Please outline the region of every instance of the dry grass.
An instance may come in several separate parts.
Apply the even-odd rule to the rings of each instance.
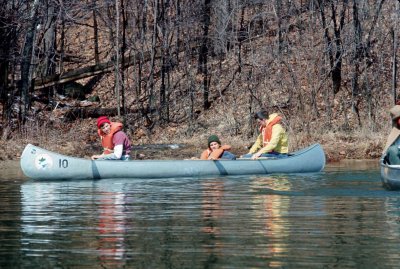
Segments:
[[[136,157],[143,153],[146,159],[184,159],[194,157],[199,157],[201,153],[206,147],[208,135],[217,134],[224,144],[229,144],[233,147],[232,152],[239,156],[248,152],[247,148],[255,140],[257,133],[255,126],[251,124],[249,113],[240,106],[225,105],[222,99],[213,104],[210,110],[203,111],[193,122],[161,126],[157,126],[150,132],[146,132],[145,128],[129,125],[126,131],[135,146],[131,156]],[[337,127],[327,127],[323,125],[323,121],[314,121],[308,124],[302,121],[303,117],[293,117],[284,121],[289,134],[289,145],[291,152],[314,143],[320,143],[324,148],[328,161],[337,161],[343,159],[375,159],[379,158],[390,128],[388,121],[378,128],[373,128],[366,126],[349,130]],[[29,122],[21,129],[13,131],[7,139],[0,140],[0,148],[4,153],[0,158],[0,160],[13,160],[18,159],[25,145],[30,143],[68,155],[86,158],[101,151],[100,143],[98,137],[94,119],[79,119],[74,122],[62,122],[61,119],[54,118],[46,120]],[[178,149],[173,149],[166,147],[140,147],[149,144],[180,144],[185,146]],[[373,129],[387,131],[374,131]],[[115,117],[110,120],[117,120]]]
[[[166,135],[165,128],[159,131],[159,136],[154,136],[152,141],[143,138],[137,139],[128,132],[135,147],[132,153],[133,158],[143,154],[145,159],[184,159],[194,157],[199,157],[201,153],[206,147],[208,135],[217,134],[223,143],[233,146],[232,152],[238,155],[242,155],[248,151],[247,146],[254,141],[255,136],[247,138],[244,134],[233,136],[224,132],[231,124],[226,123],[217,124],[204,130],[200,127],[190,132],[186,130],[189,126],[182,126],[178,132],[175,131],[174,135]],[[73,124],[68,124],[62,128],[51,128],[33,125],[7,141],[0,140],[0,148],[4,153],[1,160],[13,160],[18,159],[25,145],[30,143],[68,155],[88,158],[93,154],[99,153],[101,149],[100,144],[96,136],[96,128],[93,120],[84,120]],[[343,159],[379,159],[385,140],[385,134],[363,131],[348,132],[316,131],[312,133],[306,132],[290,132],[290,150],[293,151],[313,143],[320,143],[324,148],[328,161],[337,161]],[[185,146],[178,149],[173,149],[166,147],[139,147],[148,144],[179,144]]]
[[[290,147],[291,151],[295,150],[313,143],[319,143],[323,146],[328,161],[338,161],[342,159],[376,159],[380,157],[384,141],[382,134],[374,133],[364,134],[360,132],[352,134],[346,133],[321,132],[311,135],[303,133],[290,134]],[[54,129],[31,136],[26,134],[11,139],[6,143],[0,140],[0,148],[4,153],[1,160],[14,160],[18,158],[22,152],[25,145],[30,143],[55,151],[68,155],[88,158],[93,154],[99,153],[101,149],[97,138],[93,139],[93,130],[89,130],[88,134],[77,135],[76,129],[85,129],[86,127],[78,126],[77,125],[69,131],[64,133],[59,130]],[[158,139],[159,144],[179,144],[184,146],[177,149],[172,149],[168,147],[154,147],[150,146],[144,147],[133,139],[134,149],[131,156],[138,158],[139,154],[145,154],[144,159],[185,159],[193,157],[199,157],[202,151],[206,148],[207,138],[209,134],[215,134],[219,135],[223,143],[229,144],[233,147],[232,152],[237,155],[241,155],[248,152],[247,146],[253,142],[256,137],[246,139],[241,136],[225,136],[216,129],[214,131],[208,130],[207,134],[203,133],[185,137],[180,135],[169,141],[162,139]]]

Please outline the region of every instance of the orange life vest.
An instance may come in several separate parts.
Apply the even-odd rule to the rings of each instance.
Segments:
[[[271,139],[272,135],[272,129],[274,125],[280,123],[280,122],[282,119],[282,117],[278,116],[277,115],[274,119],[268,122],[267,126],[263,127],[261,127],[261,131],[263,135],[263,146],[266,146]]]
[[[117,132],[121,130],[123,126],[122,123],[116,122],[111,122],[111,130],[109,134],[105,135],[101,130],[102,129],[98,129],[98,133],[101,139],[101,143],[103,147],[103,154],[108,154],[112,153],[114,148],[113,139],[113,135]]]
[[[215,159],[219,159],[221,157],[225,150],[230,150],[231,148],[231,146],[227,145],[222,145],[220,148],[213,151],[212,152],[210,148],[209,147],[206,151],[205,149],[201,155],[200,159],[205,160],[207,160],[209,156],[213,157],[214,161]]]

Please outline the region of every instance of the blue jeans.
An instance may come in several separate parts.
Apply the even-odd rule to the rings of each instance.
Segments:
[[[228,151],[224,151],[221,157],[219,158],[221,159],[236,160],[236,156],[230,152]]]

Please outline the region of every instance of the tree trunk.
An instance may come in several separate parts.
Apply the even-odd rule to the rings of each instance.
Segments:
[[[124,0],[121,0],[121,4],[122,24],[122,34],[121,55],[121,106],[121,111],[123,116],[125,121],[125,70],[125,60],[126,42],[126,33],[127,21]]]
[[[326,22],[326,18],[324,8],[324,1],[319,0],[318,3],[320,11],[321,19],[324,31],[324,36],[326,43],[327,52],[329,60],[330,66],[330,71],[332,83],[333,93],[337,94],[340,90],[342,78],[342,58],[343,52],[341,36],[342,29],[344,25],[345,20],[345,16],[347,8],[347,0],[343,1],[342,10],[339,19],[336,13],[337,7],[335,7],[333,1],[331,4],[331,15],[333,28],[334,38],[335,41],[333,43],[328,27],[329,23]],[[340,21],[339,25],[338,26],[337,21]],[[336,50],[336,52],[333,51]]]
[[[98,31],[97,15],[96,6],[96,0],[92,0],[93,12],[92,10],[93,16],[93,26],[94,44],[94,52],[95,64],[97,64],[100,62],[99,58],[99,54]]]
[[[181,20],[181,5],[180,0],[176,0],[176,17],[177,25],[175,26],[176,32],[176,45],[177,51],[180,51],[180,44],[181,38],[180,40],[181,28],[181,24],[180,26]],[[179,53],[176,53],[176,62],[179,63]]]
[[[246,34],[246,31],[244,25],[245,10],[245,6],[244,5],[241,9],[240,23],[240,27],[238,35],[238,72],[241,73],[243,64],[242,61],[242,43]]]
[[[336,19],[333,20],[334,25],[334,29],[336,49],[335,57],[331,63],[332,69],[331,73],[331,77],[333,85],[333,91],[335,95],[340,91],[342,79],[342,57],[343,53],[341,33],[344,26],[347,7],[347,0],[343,1],[342,10],[339,19],[340,23],[337,27]],[[332,14],[334,15],[333,18],[336,18],[336,14],[333,2],[331,4]]]
[[[276,0],[276,14],[278,26],[278,51],[280,55],[283,52],[284,48],[283,38],[282,21],[282,4],[281,0]]]
[[[211,0],[204,0],[204,3],[202,15],[202,25],[203,33],[200,51],[199,58],[199,72],[202,76],[203,96],[203,107],[206,111],[210,107],[209,96],[209,79],[207,63],[208,61],[209,39],[208,35],[210,26],[211,18]]]
[[[11,98],[8,93],[9,89],[9,82],[8,78],[10,65],[10,52],[15,45],[16,35],[16,24],[12,22],[11,14],[8,14],[9,6],[7,6],[7,3],[2,3],[4,8],[0,13],[2,20],[0,20],[0,103],[3,107],[2,112],[2,117],[8,121],[10,111],[9,106],[9,102]]]
[[[214,1],[213,7],[214,13],[215,11],[216,26],[214,42],[213,49],[214,47],[214,53],[219,56],[221,56],[225,55],[227,47],[227,38],[228,34],[227,31],[229,23],[228,24],[230,17],[229,19],[228,3],[226,3],[230,0],[216,0],[218,1]]]
[[[396,54],[397,48],[397,35],[396,30],[393,26],[392,31],[392,37],[393,41],[392,42],[393,46],[392,63],[392,89],[393,95],[394,103],[395,105],[399,98],[397,98],[397,58]]]
[[[120,87],[121,80],[120,69],[120,18],[120,5],[119,0],[115,0],[116,20],[116,28],[115,33],[116,31],[115,38],[115,55],[116,53],[115,62],[115,93],[117,101],[117,105],[118,117],[122,116],[121,115],[120,106],[121,108]]]
[[[158,19],[157,21],[158,15],[158,0],[154,0],[153,23],[152,41],[151,46],[150,59],[151,57],[150,64],[150,72],[148,81],[149,85],[148,87],[149,91],[148,96],[151,110],[155,106],[154,102],[155,98],[154,89],[154,79],[155,81],[154,75],[156,52],[157,51],[156,44],[158,33],[157,27]]]
[[[47,15],[45,27],[44,32],[45,30],[44,39],[44,49],[43,49],[45,57],[44,61],[44,65],[42,71],[42,76],[47,76],[52,75],[56,73],[55,67],[56,45],[56,27],[55,6],[49,5],[47,11]]]
[[[362,126],[361,120],[358,107],[359,103],[358,97],[359,93],[359,82],[360,64],[360,60],[363,54],[362,33],[361,26],[358,15],[358,8],[357,3],[355,0],[353,3],[353,13],[354,35],[354,50],[353,63],[352,86],[352,109],[354,113],[356,113],[359,125]]]
[[[6,113],[9,109],[7,105],[8,103],[8,93],[7,95],[8,89],[8,75],[9,61],[7,60],[4,60],[0,61],[0,103],[1,103],[3,107],[2,112],[3,112],[2,116],[3,118],[7,118]],[[8,55],[8,53],[5,48],[1,47],[0,48],[0,55]],[[1,37],[2,36],[0,32],[0,39]]]
[[[20,112],[20,118],[24,123],[26,118],[28,109],[30,105],[30,101],[29,90],[31,87],[31,64],[33,52],[36,27],[38,23],[38,18],[37,16],[39,4],[39,0],[34,0],[31,11],[31,14],[25,38],[25,42],[22,54],[21,73],[21,84],[20,88],[22,100],[22,106]]]
[[[161,0],[161,3],[159,3],[160,11],[159,16],[160,14],[161,32],[161,38],[162,42],[161,49],[161,75],[160,96],[160,107],[159,111],[160,119],[163,121],[167,121],[166,108],[167,105],[166,100],[166,87],[165,83],[166,77],[166,43],[167,41],[165,21],[165,6],[163,1]]]
[[[59,41],[60,45],[60,49],[59,54],[60,56],[58,68],[58,74],[62,75],[64,71],[64,66],[65,46],[65,15],[64,10],[61,10],[60,18],[61,22],[60,31],[60,39]]]

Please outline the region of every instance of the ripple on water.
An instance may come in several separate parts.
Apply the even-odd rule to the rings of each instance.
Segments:
[[[206,178],[156,179],[144,180],[122,179],[117,180],[44,182],[7,180],[0,188],[0,204],[7,205],[0,207],[0,268],[7,268],[129,268],[202,268],[206,267],[225,268],[264,268],[268,267],[289,268],[361,268],[394,268],[399,264],[400,228],[400,202],[397,192],[388,192],[381,187],[378,170],[346,171],[338,169],[315,174]]]

